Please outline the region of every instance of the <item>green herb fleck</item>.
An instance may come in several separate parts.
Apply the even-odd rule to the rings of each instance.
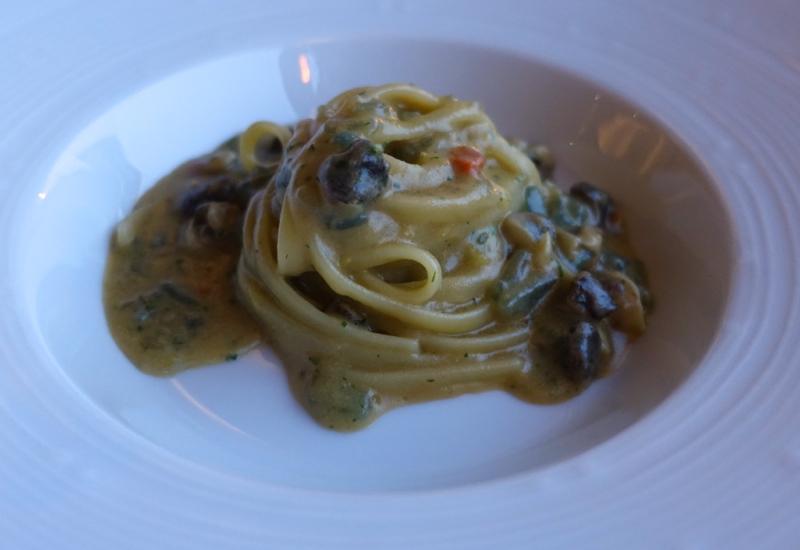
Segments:
[[[464,355],[465,358],[468,358],[469,356],[468,352],[467,354],[466,352]]]
[[[433,382],[436,380],[434,379],[427,379],[427,382]]]
[[[317,357],[308,357],[308,359],[312,364],[316,366],[319,365],[320,361],[321,360]]]
[[[314,144],[310,144],[309,146],[309,150],[311,151],[315,151],[315,146]]]
[[[341,323],[342,327],[347,327],[348,325],[348,323],[346,321],[342,321]]]
[[[230,354],[225,357],[225,361],[234,361],[238,359],[238,353],[232,353],[234,354]]]
[[[435,270],[431,279],[432,284],[435,280],[436,277],[436,273]]]

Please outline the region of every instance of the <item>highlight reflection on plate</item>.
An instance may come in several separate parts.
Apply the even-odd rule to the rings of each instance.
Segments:
[[[532,471],[570,459],[607,441],[650,413],[672,394],[702,361],[722,323],[734,268],[732,228],[719,190],[684,144],[648,115],[601,86],[533,59],[471,45],[424,40],[341,41],[233,55],[178,73],[126,98],[85,128],[62,153],[27,216],[23,230],[25,296],[32,297],[31,317],[64,374],[111,418],[168,451],[223,472],[289,486],[340,491],[404,491],[464,485]],[[116,348],[104,323],[100,292],[109,233],[142,191],[180,162],[204,152],[261,118],[291,124],[346,88],[407,80],[438,93],[480,100],[503,134],[550,143],[558,160],[557,180],[566,185],[585,179],[611,191],[626,215],[635,249],[648,268],[656,304],[647,335],[633,346],[621,371],[566,404],[543,407],[525,404],[499,392],[407,407],[391,412],[363,432],[345,435],[321,430],[290,397],[282,368],[268,348],[233,363],[190,371],[171,379],[156,379],[139,373]],[[447,69],[473,63],[485,68],[480,79]]]

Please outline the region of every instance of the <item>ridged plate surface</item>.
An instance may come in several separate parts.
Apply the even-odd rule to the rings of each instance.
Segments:
[[[800,279],[800,4],[793,0],[637,2],[633,0],[503,1],[498,2],[397,0],[329,2],[190,1],[51,2],[41,0],[4,6],[0,25],[0,329],[0,547],[13,549],[46,548],[315,548],[793,548],[800,536]],[[92,356],[91,344],[56,350],[51,345],[67,319],[87,324],[80,290],[61,286],[55,294],[34,293],[22,266],[32,265],[37,254],[59,254],[57,238],[49,249],[32,249],[31,220],[65,151],[83,131],[137,92],[193,67],[248,52],[357,39],[363,42],[441,40],[505,52],[576,75],[635,104],[682,143],[712,183],[727,225],[718,246],[731,252],[723,316],[706,351],[681,382],[641,418],[592,446],[535,468],[451,483],[350,492],[327,482],[290,483],[191,458],[169,446],[180,434],[143,431],[141,418],[112,415],[127,403],[102,403],[91,393],[91,379],[77,377],[64,364]],[[66,217],[62,228],[66,238],[83,221]],[[81,270],[83,258],[63,258],[63,269]],[[62,325],[45,322],[60,303],[73,308],[54,316]],[[73,205],[77,212],[86,204],[78,186]],[[686,223],[696,227],[703,215],[694,211]]]

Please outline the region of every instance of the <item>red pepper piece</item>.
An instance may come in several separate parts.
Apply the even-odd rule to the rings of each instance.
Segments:
[[[457,174],[469,175],[473,177],[479,176],[485,163],[485,159],[483,155],[474,148],[464,146],[460,146],[452,150],[449,155],[450,161],[454,171]]]

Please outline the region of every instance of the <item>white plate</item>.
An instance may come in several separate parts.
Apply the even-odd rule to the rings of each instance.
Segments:
[[[67,9],[48,3],[20,7],[1,23],[0,152],[0,305],[0,528],[13,548],[484,547],[723,547],[785,547],[800,536],[791,518],[800,511],[800,443],[794,429],[800,416],[798,312],[800,129],[800,39],[791,31],[800,20],[797,4],[761,7],[703,2],[666,8],[589,0],[562,5],[376,2],[275,4],[173,3],[168,7],[121,1],[112,10],[98,1]],[[586,178],[610,189],[627,214],[636,247],[650,269],[657,305],[648,334],[633,349],[620,373],[598,383],[578,399],[556,407],[531,407],[498,392],[394,410],[364,432],[344,436],[321,429],[292,401],[275,358],[265,349],[233,364],[196,370],[167,381],[140,375],[117,350],[104,324],[99,291],[108,234],[141,191],[182,160],[207,150],[257,118],[294,121],[345,88],[400,80],[482,102],[503,133],[551,142],[566,182]],[[310,65],[311,82],[302,83],[297,63],[303,55]]]

